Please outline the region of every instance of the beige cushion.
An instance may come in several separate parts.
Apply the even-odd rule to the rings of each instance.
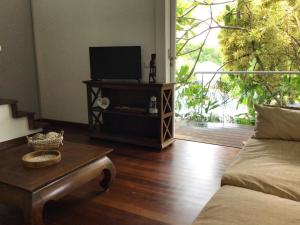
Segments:
[[[299,201],[300,203],[300,142],[266,139],[249,139],[244,148],[228,169],[226,171],[222,178],[222,185],[229,185],[241,187],[270,194],[289,199]]]
[[[300,110],[288,108],[273,107],[267,106],[255,105],[255,109],[257,113],[257,117],[254,137],[262,139],[277,139],[293,141],[300,141]]]
[[[300,225],[300,202],[290,200],[242,188],[230,186],[223,186],[209,202],[192,225]]]

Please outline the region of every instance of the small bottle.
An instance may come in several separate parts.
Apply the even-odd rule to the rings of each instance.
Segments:
[[[152,114],[156,114],[158,113],[157,104],[157,100],[155,96],[151,96],[153,97],[150,97],[149,109],[149,113]]]

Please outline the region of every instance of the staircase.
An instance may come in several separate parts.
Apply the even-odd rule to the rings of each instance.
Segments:
[[[40,132],[47,126],[47,124],[35,120],[34,113],[32,112],[19,111],[17,106],[18,101],[14,100],[6,99],[0,99],[0,142],[3,142],[21,137],[35,133]]]

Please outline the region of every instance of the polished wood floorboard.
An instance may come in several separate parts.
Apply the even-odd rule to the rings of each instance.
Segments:
[[[44,209],[45,225],[190,225],[207,202],[219,187],[221,177],[225,169],[238,154],[239,149],[179,140],[170,147],[162,152],[135,146],[107,143],[96,140],[89,140],[84,130],[65,128],[65,139],[71,141],[113,147],[115,151],[110,156],[117,169],[117,177],[109,191],[99,195],[98,180],[94,180],[68,196],[58,201],[48,203]],[[0,225],[18,225],[22,224],[21,212],[16,209],[0,205]]]

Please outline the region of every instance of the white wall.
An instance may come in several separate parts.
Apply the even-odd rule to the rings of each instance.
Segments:
[[[170,29],[171,31],[170,23],[171,17],[170,13],[171,7],[171,0],[156,0],[156,42],[157,64],[157,68],[158,74],[163,74],[164,76],[162,78],[161,82],[165,83],[169,83],[171,81],[170,76],[170,62],[169,58],[170,44],[171,37],[170,36]]]
[[[87,114],[86,91],[84,86],[81,81],[90,79],[88,46],[134,45],[142,45],[142,52],[143,62],[148,65],[151,53],[157,53],[157,65],[158,69],[157,82],[169,82],[169,77],[168,59],[166,47],[168,36],[168,31],[167,27],[169,23],[167,11],[170,7],[170,0],[91,0],[87,1],[77,0],[32,0],[32,3],[38,67],[39,81],[41,96],[41,109],[43,118],[53,119],[76,122],[87,123]],[[144,68],[142,76],[144,81],[148,81],[148,69]]]
[[[176,18],[177,0],[170,0],[170,22],[169,20],[170,28],[169,32],[170,40],[170,58],[171,56],[170,63],[170,82],[174,83],[175,81],[176,83]]]
[[[149,63],[150,54],[155,52],[156,48],[155,35],[155,0],[91,0],[87,1],[77,0],[32,0],[33,14],[38,66],[39,82],[41,93],[41,105],[42,117],[45,118],[87,123],[86,91],[84,86],[81,81],[90,79],[88,48],[90,46],[129,45],[142,45],[143,62]],[[148,79],[148,70],[144,68],[143,75],[144,82]],[[162,75],[157,80],[163,81]]]
[[[34,44],[31,13],[30,0],[0,0],[0,45],[2,46],[2,50],[0,53],[0,98],[9,98],[19,100],[19,108],[23,110],[39,113],[38,92],[37,78],[35,57],[34,50]]]

